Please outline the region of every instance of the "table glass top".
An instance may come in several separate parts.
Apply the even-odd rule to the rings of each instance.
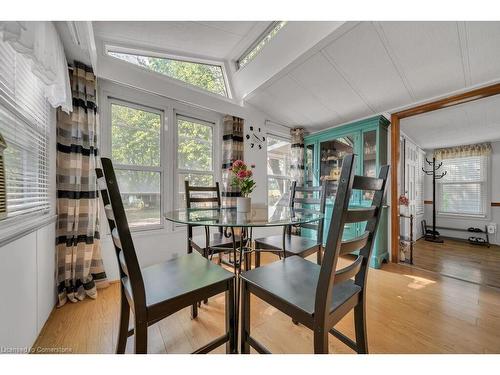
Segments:
[[[276,207],[261,205],[256,205],[251,207],[250,213],[243,213],[237,212],[235,207],[207,209],[194,208],[188,209],[181,209],[169,212],[165,216],[167,220],[183,224],[199,225],[233,227],[263,227],[280,226],[296,224],[302,224],[317,221],[323,218],[323,215],[314,211],[303,209],[292,209],[289,207]]]

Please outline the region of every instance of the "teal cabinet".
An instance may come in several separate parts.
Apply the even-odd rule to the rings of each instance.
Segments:
[[[388,164],[387,155],[388,129],[389,122],[384,116],[378,116],[309,135],[305,137],[305,184],[314,186],[319,185],[324,181],[328,182],[324,240],[326,242],[337,186],[337,182],[340,172],[343,157],[347,154],[352,153],[356,154],[356,174],[374,177],[378,175],[381,165]],[[370,263],[371,267],[379,268],[383,261],[387,261],[389,257],[388,240],[388,209],[384,206],[381,219],[375,241],[374,249]],[[372,193],[364,191],[354,191],[350,202],[350,206],[366,206],[371,203]],[[363,233],[366,223],[347,224],[344,229],[343,239],[355,238]],[[315,237],[314,231],[303,229],[302,236]]]

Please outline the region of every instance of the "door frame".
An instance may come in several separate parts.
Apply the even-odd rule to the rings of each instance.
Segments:
[[[470,102],[484,98],[500,94],[500,83],[495,84],[453,95],[437,100],[396,112],[391,114],[391,196],[391,262],[395,263],[399,263],[399,238],[400,228],[398,199],[398,170],[397,166],[400,158],[400,120],[425,113],[450,107]]]

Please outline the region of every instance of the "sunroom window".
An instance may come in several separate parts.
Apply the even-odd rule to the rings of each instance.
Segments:
[[[286,25],[287,21],[274,21],[254,43],[249,47],[237,61],[237,68],[240,69],[244,67],[258,55],[262,50],[277,33]]]
[[[163,115],[161,111],[113,99],[111,103],[111,153],[122,198],[129,225],[133,229],[150,229],[161,225],[161,177],[162,172],[161,159],[161,132]]]
[[[214,186],[215,182],[213,136],[215,124],[197,119],[180,115],[177,115],[177,177],[178,185],[177,194],[178,198],[175,203],[176,208],[185,207],[185,189],[184,184],[187,179],[192,186]],[[199,193],[198,197],[202,196]]]
[[[229,97],[222,66],[213,64],[196,62],[170,58],[162,57],[156,57],[138,54],[113,51],[108,50],[108,55],[157,73],[165,75],[171,78],[179,80],[205,90],[225,97]]]
[[[277,206],[284,206],[288,205],[288,194],[291,180],[290,171],[290,162],[291,144],[288,140],[268,134],[267,139],[267,166],[268,188],[268,205],[273,209]]]

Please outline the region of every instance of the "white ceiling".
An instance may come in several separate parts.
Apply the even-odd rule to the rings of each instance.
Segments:
[[[269,115],[274,120],[290,126],[301,125],[311,130],[317,130],[393,109],[483,83],[500,79],[500,22],[351,22],[351,29],[338,36],[327,45],[304,61],[294,64],[275,76],[244,99]]]
[[[430,149],[467,144],[472,144],[487,141],[496,141],[500,140],[500,95],[497,95],[472,102],[415,116],[401,120],[401,130],[423,149]]]
[[[133,44],[158,50],[189,56],[194,56],[218,60],[233,60],[238,58],[244,51],[269,25],[271,21],[151,21],[147,22],[133,21],[93,21],[94,34],[97,38],[120,43]]]

